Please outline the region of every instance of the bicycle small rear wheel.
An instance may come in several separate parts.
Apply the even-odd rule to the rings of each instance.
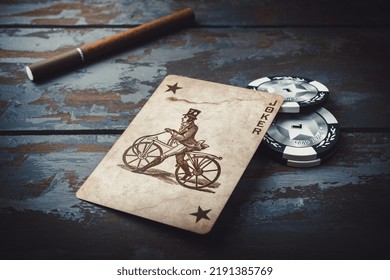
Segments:
[[[175,172],[175,177],[179,184],[185,187],[196,189],[208,187],[209,186],[216,182],[220,175],[221,171],[220,165],[215,158],[202,155],[189,155],[186,161],[190,170],[191,175],[185,173],[185,171],[178,165]]]

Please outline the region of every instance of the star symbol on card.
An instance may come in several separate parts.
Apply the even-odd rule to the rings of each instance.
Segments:
[[[180,87],[179,88],[178,83],[177,83],[173,85],[167,85],[168,89],[164,92],[168,92],[171,91],[175,94],[178,89],[182,89],[182,87]]]
[[[199,205],[198,207],[198,211],[190,214],[191,215],[195,216],[196,218],[196,223],[200,221],[201,219],[205,219],[210,220],[210,219],[207,215],[211,210],[212,209],[207,210],[203,210]]]

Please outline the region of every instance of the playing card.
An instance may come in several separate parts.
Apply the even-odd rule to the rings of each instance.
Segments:
[[[179,76],[171,75],[166,77],[131,123],[76,194],[78,198],[145,218],[201,234],[209,232],[217,219],[283,102],[283,97],[273,94]]]

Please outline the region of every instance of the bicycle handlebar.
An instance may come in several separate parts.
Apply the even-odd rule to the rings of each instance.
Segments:
[[[153,137],[157,137],[157,136],[168,132],[164,131],[156,134],[154,134],[142,136],[134,141],[133,145],[134,145],[140,142],[145,139],[147,139]]]

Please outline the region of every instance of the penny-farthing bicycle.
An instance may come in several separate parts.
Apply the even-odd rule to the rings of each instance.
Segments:
[[[186,175],[183,169],[177,165],[175,172],[175,178],[179,184],[185,187],[195,189],[204,188],[210,186],[217,181],[221,172],[221,168],[219,162],[217,161],[223,159],[214,155],[198,151],[185,152],[185,159],[189,167],[191,174],[190,176],[184,176]],[[132,169],[137,169],[146,165],[158,157],[168,152],[175,147],[175,142],[169,139],[166,143],[158,139],[158,135],[162,134],[167,132],[162,132],[157,134],[140,137],[128,148],[124,151],[122,158],[126,166]]]

